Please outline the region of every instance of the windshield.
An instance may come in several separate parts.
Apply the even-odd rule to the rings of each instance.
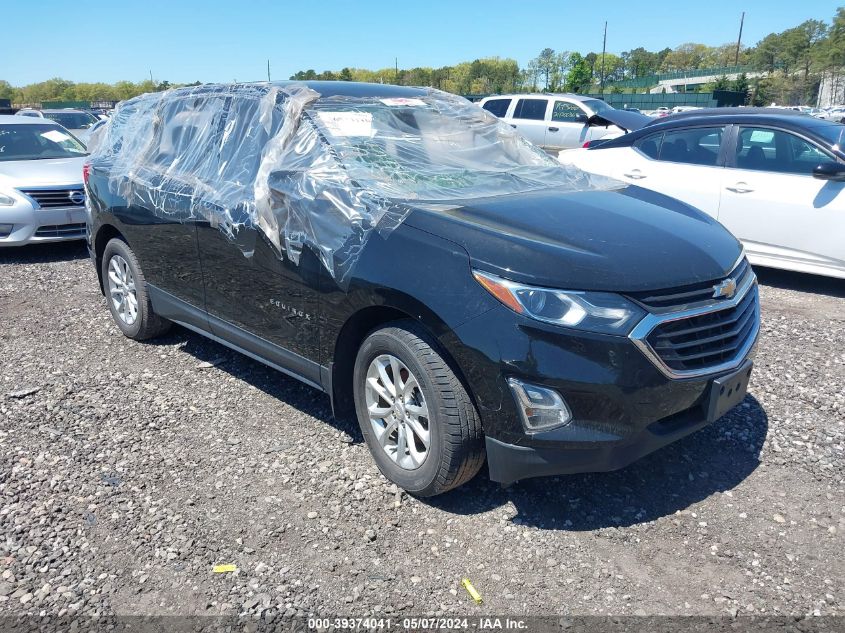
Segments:
[[[60,113],[54,112],[43,113],[45,117],[58,123],[68,129],[88,129],[98,121],[96,117],[88,113],[78,112],[64,112]]]
[[[605,102],[598,99],[586,99],[582,101],[582,104],[591,110],[596,114],[600,115],[605,112],[615,109]]]
[[[87,154],[84,146],[66,131],[55,125],[47,124],[0,124],[0,161],[14,161],[79,157]]]
[[[457,97],[453,100],[440,96],[426,96],[419,98],[394,98],[376,99],[328,98],[317,101],[307,112],[307,117],[318,127],[353,180],[385,197],[420,200],[439,200],[462,199],[517,193],[573,183],[573,173],[516,134],[510,127],[480,108]]]

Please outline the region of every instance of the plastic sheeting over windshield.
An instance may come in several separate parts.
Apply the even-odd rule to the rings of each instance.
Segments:
[[[323,96],[305,84],[245,84],[196,87],[144,95],[120,104],[109,123],[96,130],[90,142],[92,168],[107,175],[109,191],[167,221],[205,221],[221,230],[247,257],[253,254],[257,232],[261,232],[283,256],[298,264],[303,248],[312,249],[338,283],[344,284],[372,230],[386,236],[401,223],[415,205],[435,209],[442,203],[454,205],[472,199],[513,194],[551,187],[576,190],[614,186],[559,163],[526,142],[512,128],[466,100],[437,90],[419,90],[416,97],[398,98]]]

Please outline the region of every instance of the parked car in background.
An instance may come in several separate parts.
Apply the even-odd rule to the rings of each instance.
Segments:
[[[16,114],[20,116],[26,116],[40,118],[46,118],[55,122],[67,129],[83,143],[87,143],[90,135],[90,129],[100,119],[88,111],[68,108],[69,109],[45,109],[41,110],[31,109],[25,109],[19,110]]]
[[[478,102],[481,107],[508,123],[532,143],[551,153],[567,149],[579,148],[594,140],[616,137],[628,131],[639,129],[649,121],[648,117],[635,112],[615,109],[603,101],[574,94],[520,94],[516,95],[500,95],[487,97]]]
[[[111,113],[111,110],[103,108],[97,108],[88,111],[101,120],[108,120]]]
[[[44,116],[40,110],[32,108],[23,108],[14,113],[19,116],[25,116],[35,118],[44,118]]]
[[[816,116],[825,120],[838,122],[841,123],[845,123],[845,106],[837,106],[824,110]]]
[[[68,109],[46,109],[42,111],[45,117],[61,125],[70,131],[80,140],[84,143],[87,143],[90,136],[90,129],[96,124],[99,119],[91,113],[84,110]]]
[[[712,215],[742,240],[752,264],[845,278],[845,156],[842,146],[844,126],[785,109],[722,108],[675,115],[593,149],[568,154],[560,159],[594,174],[605,175],[677,198]]]
[[[565,168],[482,109],[461,98],[429,89],[343,82],[278,82],[184,88],[127,100],[97,137],[86,172],[90,218],[89,249],[115,323],[126,336],[140,341],[161,334],[175,321],[329,393],[335,415],[356,415],[364,438],[383,475],[408,491],[423,496],[442,493],[471,479],[486,460],[492,480],[507,483],[534,476],[617,469],[710,423],[744,399],[759,322],[757,281],[736,240],[716,221],[672,199]]]
[[[0,118],[0,246],[17,246],[32,243],[80,239],[85,237],[86,227],[82,170],[86,155],[85,147],[61,126],[47,119],[3,114]]]

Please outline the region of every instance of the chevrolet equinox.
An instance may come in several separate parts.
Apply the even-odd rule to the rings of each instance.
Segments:
[[[757,282],[737,240],[711,217],[673,198],[560,165],[483,109],[453,95],[429,89],[339,82],[281,82],[192,87],[142,96],[122,103],[110,121],[95,132],[83,174],[87,194],[89,250],[114,321],[126,336],[136,340],[154,338],[176,322],[328,393],[335,416],[355,414],[375,462],[386,477],[416,496],[436,495],[470,480],[487,461],[490,479],[506,484],[529,477],[617,469],[720,418],[744,398],[760,324]]]

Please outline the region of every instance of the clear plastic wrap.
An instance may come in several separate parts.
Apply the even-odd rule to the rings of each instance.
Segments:
[[[437,90],[409,89],[410,97],[339,96],[336,83],[325,97],[303,83],[210,85],[144,95],[120,104],[110,122],[97,131],[89,144],[93,166],[107,173],[111,192],[170,221],[206,221],[226,234],[249,257],[254,251],[255,229],[261,231],[278,250],[278,255],[297,263],[303,248],[312,248],[338,283],[344,283],[372,229],[386,235],[400,224],[413,207],[448,208],[467,200],[518,193],[551,187],[575,190],[614,187],[614,181],[598,181],[575,169],[561,165],[519,137],[512,128],[466,100]]]

